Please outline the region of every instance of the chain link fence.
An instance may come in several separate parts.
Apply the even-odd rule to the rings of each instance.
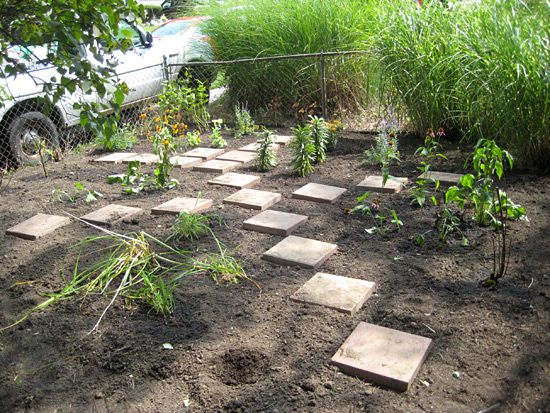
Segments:
[[[210,119],[222,118],[227,126],[235,123],[235,107],[246,108],[253,118],[254,123],[268,127],[290,127],[307,121],[309,116],[324,117],[327,121],[336,119],[345,120],[360,116],[366,109],[369,83],[369,53],[351,52],[340,52],[274,57],[222,62],[190,62],[183,68],[166,60],[162,66],[152,66],[140,71],[132,71],[120,77],[130,86],[128,100],[144,102],[123,113],[123,123],[132,124],[138,129],[144,126],[140,116],[167,86],[169,78],[187,79],[187,88],[193,90],[201,84],[206,85],[209,96],[207,109]],[[36,98],[26,100],[17,98],[11,109],[4,113],[0,123],[0,171],[5,171],[22,163],[40,163],[42,158],[56,157],[57,153],[94,138],[81,128],[73,125],[78,123],[78,113],[71,114],[73,122],[69,121],[71,104],[55,108],[47,118],[42,112]],[[188,121],[190,129],[194,127],[192,116]]]

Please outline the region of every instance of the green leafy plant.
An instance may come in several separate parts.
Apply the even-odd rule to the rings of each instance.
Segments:
[[[57,196],[57,201],[63,203],[65,199],[72,203],[76,202],[77,198],[81,191],[85,191],[86,193],[85,200],[87,203],[96,201],[98,198],[103,196],[102,194],[96,191],[92,191],[85,189],[83,185],[79,182],[75,182],[74,185],[75,187],[71,193],[62,190],[56,189],[53,190],[49,199],[48,202],[52,202]]]
[[[461,187],[453,186],[448,189],[445,195],[446,203],[456,202],[462,210],[470,206],[473,210],[473,218],[478,225],[485,226],[495,220],[495,214],[500,207],[495,202],[495,192],[501,194],[498,198],[505,196],[504,206],[509,216],[517,220],[527,220],[526,212],[524,208],[512,202],[503,191],[497,189],[493,176],[500,180],[504,172],[504,162],[508,162],[509,168],[513,168],[513,158],[507,151],[500,149],[494,140],[480,139],[471,157],[475,174],[467,174],[461,177],[460,181]]]
[[[100,146],[103,150],[109,152],[129,149],[138,142],[137,131],[135,125],[127,124],[122,126],[117,124],[112,134],[110,135],[100,135],[96,136],[95,141],[96,145]]]
[[[311,141],[311,137],[307,128],[299,126],[293,130],[294,139],[290,146],[293,155],[292,164],[294,173],[301,177],[304,177],[310,174],[313,170],[312,164],[314,160],[315,148]]]
[[[234,106],[235,122],[235,130],[234,134],[235,138],[239,138],[244,135],[254,132],[254,123],[250,112],[245,105],[238,104]]]
[[[326,158],[326,154],[327,146],[329,138],[329,129],[324,119],[316,116],[310,116],[310,122],[307,128],[307,130],[311,137],[310,140],[314,147],[313,159],[313,163],[319,163],[323,162]]]
[[[438,132],[434,133],[433,129],[429,127],[424,142],[424,146],[420,147],[415,151],[415,155],[420,155],[425,159],[421,161],[421,165],[416,168],[422,172],[421,178],[416,181],[416,185],[409,189],[410,193],[411,205],[417,205],[423,208],[427,199],[430,199],[434,205],[437,205],[437,200],[434,194],[439,189],[440,181],[431,177],[430,176],[430,167],[431,169],[430,159],[437,157],[447,159],[443,154],[436,152],[440,146],[437,138],[445,136],[443,128],[439,128]],[[433,191],[427,186],[435,186]]]
[[[276,153],[273,149],[273,145],[275,145],[275,136],[273,132],[264,128],[263,133],[262,131],[261,136],[257,141],[258,147],[256,153],[255,164],[259,171],[267,171],[277,165],[276,157]]]
[[[396,133],[392,131],[383,130],[376,138],[375,143],[370,149],[365,150],[364,154],[366,158],[363,162],[367,165],[389,165],[393,159],[399,161],[398,140]]]
[[[153,135],[152,141],[154,146],[154,152],[158,157],[154,174],[155,179],[151,182],[151,186],[155,188],[170,188],[180,183],[176,179],[170,178],[170,174],[175,165],[169,160],[175,155],[176,155],[179,144],[175,142],[174,134],[179,133],[178,125],[170,128],[165,125]]]
[[[379,235],[384,236],[392,229],[399,231],[401,226],[403,226],[403,222],[399,219],[395,210],[381,207],[379,199],[374,199],[369,203],[363,203],[363,201],[371,195],[371,192],[366,192],[365,194],[357,198],[358,205],[353,208],[351,212],[359,211],[364,215],[371,216],[374,226],[365,230],[370,234],[374,234],[378,233]]]
[[[212,133],[210,137],[211,141],[212,139],[211,146],[222,148],[227,147],[227,143],[221,134],[222,127],[223,123],[223,119],[214,119],[216,120],[212,120],[213,125],[212,129]]]
[[[328,132],[326,148],[327,151],[331,151],[334,150],[340,138],[343,127],[339,120],[335,120],[331,123],[327,123],[326,125]]]
[[[203,82],[193,78],[187,70],[183,77],[165,86],[163,93],[159,95],[159,104],[161,111],[171,111],[178,122],[183,123],[193,123],[199,131],[203,131],[207,129],[210,118],[207,105],[208,105],[209,97],[207,89]]]
[[[464,234],[461,230],[459,225],[461,220],[454,212],[451,208],[447,207],[441,213],[437,213],[436,226],[438,234],[438,239],[441,244],[446,243],[450,235],[456,232],[460,233],[462,240],[462,245],[464,246],[468,245],[468,241]]]
[[[190,132],[192,131],[187,132],[186,137],[187,137],[187,141],[186,145],[187,149],[192,149],[200,145],[201,142],[200,133],[198,130],[194,130],[194,131]]]

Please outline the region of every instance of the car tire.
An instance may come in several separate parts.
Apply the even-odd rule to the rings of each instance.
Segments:
[[[16,162],[26,164],[37,164],[41,162],[38,147],[38,142],[45,141],[45,147],[50,151],[41,151],[45,160],[49,160],[50,156],[49,152],[54,153],[59,150],[59,134],[55,125],[50,119],[40,112],[33,111],[18,115],[8,128],[8,137],[11,150]]]

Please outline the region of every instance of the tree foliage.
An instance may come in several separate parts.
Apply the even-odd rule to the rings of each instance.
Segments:
[[[96,102],[75,104],[75,109],[81,110],[81,124],[100,135],[112,133],[114,120],[97,115],[99,110],[105,110],[107,105],[117,115],[126,91],[125,85],[116,83],[113,77],[114,69],[105,61],[105,55],[116,47],[126,51],[130,45],[127,34],[119,29],[119,21],[124,18],[132,21],[143,12],[143,8],[137,4],[136,0],[4,0],[0,5],[0,77],[16,76],[30,71],[29,64],[10,55],[10,48],[16,47],[25,49],[34,60],[45,60],[56,68],[57,74],[49,79],[40,79],[40,84],[44,93],[41,103],[43,112],[47,115],[51,110],[52,106],[68,93],[73,93],[77,90],[89,95],[96,93],[101,98],[108,97],[107,103],[101,104]],[[33,56],[33,46],[41,46],[47,55]],[[88,56],[93,56],[96,61],[91,60]]]

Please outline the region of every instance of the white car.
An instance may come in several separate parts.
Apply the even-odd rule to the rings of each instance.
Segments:
[[[80,124],[80,111],[73,108],[73,104],[84,100],[90,103],[102,103],[97,93],[86,94],[78,90],[71,94],[67,94],[56,103],[48,117],[42,113],[40,99],[43,84],[55,76],[60,77],[55,67],[36,60],[37,53],[33,52],[26,55],[18,48],[14,48],[11,56],[20,56],[29,70],[25,73],[0,79],[0,91],[4,94],[3,105],[0,109],[0,132],[9,145],[12,159],[20,163],[36,163],[40,162],[38,144],[44,143],[49,149],[56,150],[59,146],[59,131]],[[129,90],[124,99],[123,109],[158,96],[166,83],[185,75],[185,62],[211,59],[196,55],[204,51],[183,47],[182,42],[168,41],[155,41],[152,35],[122,20],[120,24],[125,33],[130,33],[133,46],[127,51],[116,50],[104,58],[111,64],[115,64],[117,80],[125,82]],[[96,65],[106,64],[96,61],[89,52],[89,60]],[[0,152],[0,160],[8,155]],[[0,148],[4,150],[5,146],[0,142]],[[110,112],[105,108],[104,113]]]

